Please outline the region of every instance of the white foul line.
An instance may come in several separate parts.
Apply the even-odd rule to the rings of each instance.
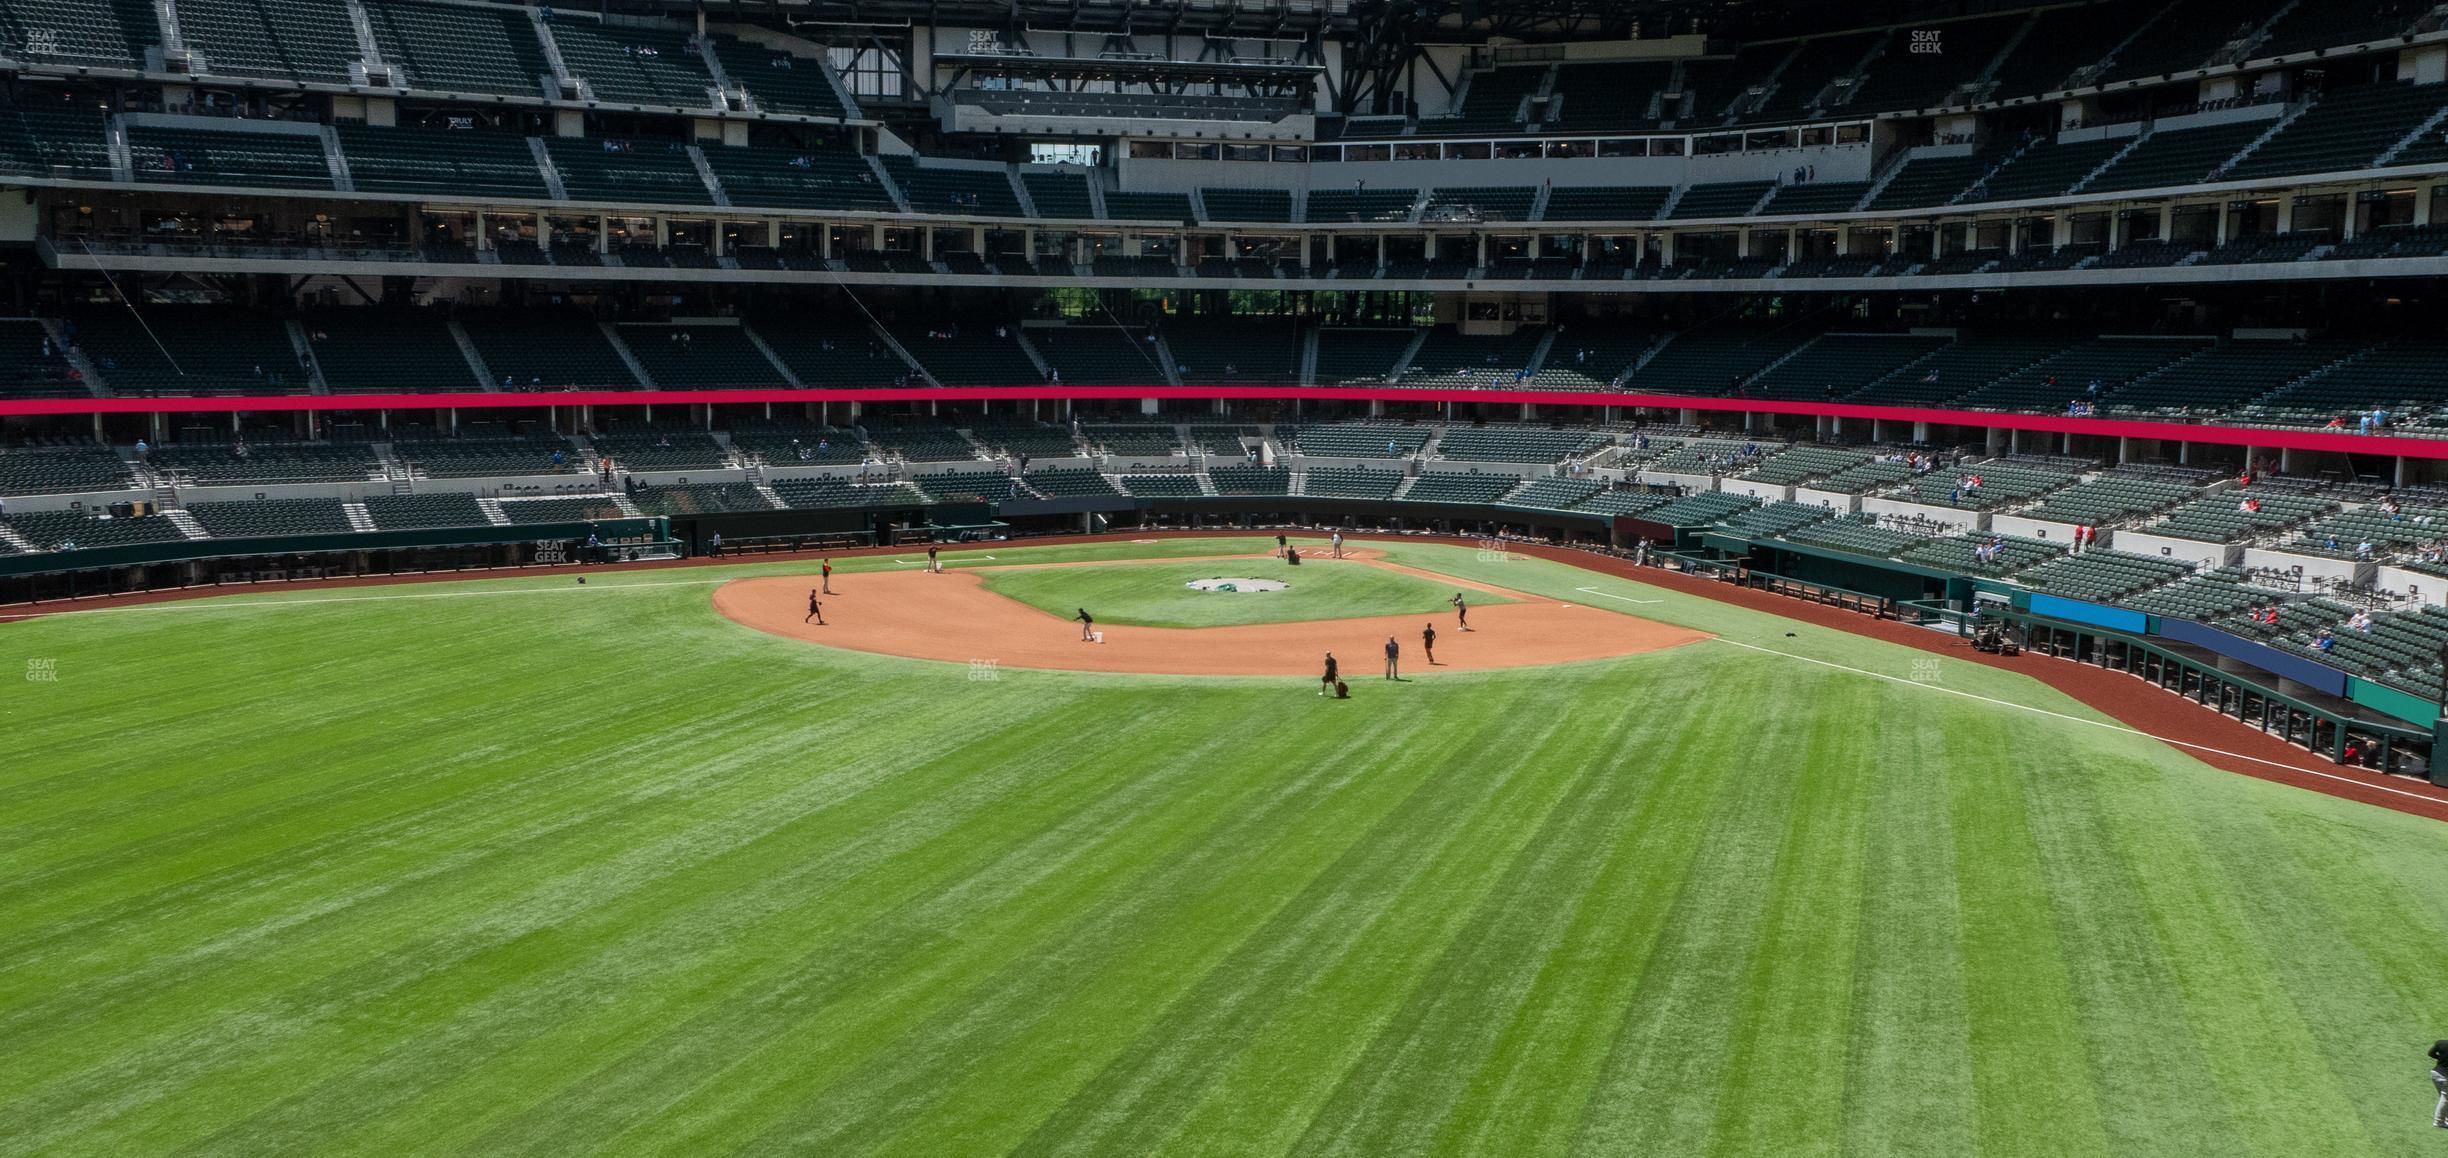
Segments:
[[[1663,602],[1662,600],[1648,599],[1640,599],[1608,593],[1592,587],[1583,586],[1574,589],[1577,591],[1630,603],[1641,604],[1655,604]]]
[[[243,601],[226,601],[222,598],[206,596],[161,603],[51,611],[0,614],[0,620],[19,620],[81,615],[275,608],[328,604],[579,593],[593,591],[680,587],[727,583],[736,577],[707,579],[583,585],[446,592],[434,592]]]
[[[2436,796],[2403,790],[2322,771],[2148,733],[2119,723],[2089,719],[2028,705],[1983,696],[1922,681],[1917,681],[1717,636],[1709,641],[1797,660],[1876,679],[1970,699],[1998,706],[2146,738],[2176,747],[2190,749],[2396,795],[2436,805],[2447,803]]]

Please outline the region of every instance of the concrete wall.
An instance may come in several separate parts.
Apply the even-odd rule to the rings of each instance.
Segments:
[[[2211,568],[2231,565],[2242,555],[2242,547],[2155,535],[2133,530],[2102,532],[2102,544],[2120,551],[2175,560]]]
[[[2299,570],[2308,583],[2318,578],[2337,582],[2352,582],[2377,570],[2374,564],[2281,552],[2259,548],[2245,548],[2242,553],[2244,565],[2251,568],[2275,568],[2281,570]]]
[[[2374,582],[2381,589],[2394,592],[2412,592],[2423,601],[2434,604],[2448,602],[2448,577],[2427,574],[2400,567],[2383,565],[2376,568]]]
[[[1695,493],[1718,489],[1718,480],[1713,476],[1701,474],[1686,474],[1637,470],[1629,473],[1638,482],[1658,486],[1676,486]]]
[[[1806,488],[1794,488],[1791,495],[1793,501],[1829,507],[1841,514],[1851,514],[1860,512],[1862,499],[1860,495],[1810,489]]]
[[[1976,512],[1891,499],[1867,498],[1862,500],[1860,510],[1865,513],[1924,519],[1947,528],[1948,534],[1987,529],[1985,525],[1987,517]]]
[[[4,502],[8,513],[24,513],[80,509],[90,510],[104,508],[115,502],[152,501],[152,492],[139,490],[122,491],[14,496],[8,496]]]
[[[2072,544],[2075,524],[2059,521],[2034,519],[2009,515],[1996,515],[1991,517],[1989,529],[1994,533],[2038,539],[2062,545]]]
[[[1725,480],[1720,489],[1726,492],[1750,496],[1759,499],[1764,503],[1787,500],[1794,492],[1794,488],[1762,482],[1739,480]]]

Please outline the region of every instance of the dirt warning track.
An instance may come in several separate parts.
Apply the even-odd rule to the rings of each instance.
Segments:
[[[1642,653],[1704,640],[1708,634],[1509,590],[1516,602],[1471,607],[1471,632],[1460,631],[1451,612],[1205,628],[1160,628],[1102,624],[1104,643],[1081,642],[1079,624],[987,590],[976,573],[994,568],[965,567],[933,576],[922,572],[862,572],[836,578],[841,595],[823,598],[826,627],[803,621],[813,576],[787,576],[741,580],[719,587],[712,596],[716,610],[738,623],[774,634],[849,650],[951,662],[992,661],[1002,667],[1178,675],[1315,676],[1327,651],[1336,653],[1347,679],[1382,675],[1383,643],[1390,634],[1401,643],[1403,675],[1529,667]],[[1429,666],[1421,650],[1421,628],[1431,622],[1437,627],[1436,666]],[[1419,574],[1381,562],[1344,560],[1339,565],[1381,566]],[[1433,575],[1467,589],[1501,590]]]

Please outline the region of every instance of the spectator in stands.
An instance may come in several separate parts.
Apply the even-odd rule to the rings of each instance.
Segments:
[[[2323,628],[2317,634],[2311,645],[2312,649],[2326,655],[2334,649],[2334,641],[2327,629]]]

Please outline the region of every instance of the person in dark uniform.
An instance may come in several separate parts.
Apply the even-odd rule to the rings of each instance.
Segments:
[[[821,604],[818,597],[820,593],[812,589],[809,593],[807,614],[803,619],[803,624],[812,620],[817,625],[826,625],[821,614]]]
[[[1385,662],[1385,679],[1399,681],[1398,667],[1399,655],[1399,644],[1394,636],[1389,635],[1384,646]]]
[[[1074,619],[1082,625],[1082,642],[1092,641],[1094,619],[1084,608],[1080,608]]]
[[[1436,633],[1432,623],[1424,625],[1422,635],[1423,647],[1428,663],[1432,666],[1439,666],[1433,657],[1433,649],[1436,637]]]
[[[2434,1115],[2434,1124],[2437,1128],[2448,1129],[2448,1040],[2439,1040],[2430,1049],[2428,1055],[2433,1063],[2431,1076],[2438,1094]]]
[[[1288,547],[1288,540],[1285,534],[1279,533],[1277,537],[1279,558],[1285,557]]]
[[[1458,592],[1453,595],[1450,602],[1457,612],[1459,629],[1466,632],[1472,631],[1467,622],[1467,603],[1462,593]]]
[[[1338,665],[1333,653],[1329,651],[1325,657],[1320,696],[1327,696],[1331,694],[1338,680]]]
[[[940,573],[940,564],[938,556],[939,549],[937,545],[931,543],[927,550],[927,569],[929,573]]]
[[[828,595],[833,594],[830,590],[830,578],[832,571],[829,559],[821,561],[822,593]]]

